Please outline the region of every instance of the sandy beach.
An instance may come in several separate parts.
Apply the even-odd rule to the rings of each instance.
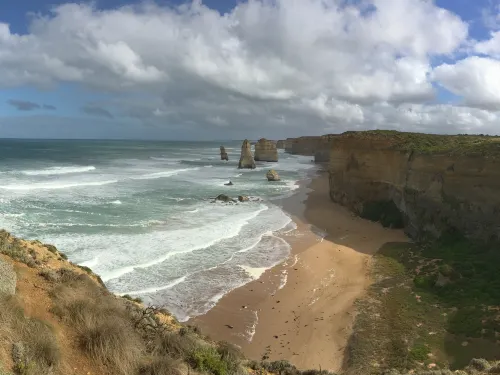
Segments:
[[[217,340],[226,340],[240,346],[250,359],[286,359],[301,369],[320,368],[335,371],[341,370],[346,359],[346,347],[356,313],[354,303],[366,290],[370,283],[369,272],[371,255],[387,242],[408,240],[401,230],[387,229],[378,224],[356,217],[346,209],[330,201],[328,193],[328,177],[326,171],[320,171],[293,197],[278,202],[292,217],[297,224],[297,229],[286,234],[283,238],[292,245],[291,255],[285,262],[265,272],[259,279],[233,291],[222,298],[215,307],[206,314],[193,319],[188,323],[198,325],[204,333]]]

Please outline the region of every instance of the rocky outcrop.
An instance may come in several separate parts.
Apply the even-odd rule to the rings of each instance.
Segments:
[[[280,181],[280,178],[278,174],[275,170],[271,169],[266,173],[266,177],[268,180],[269,181]]]
[[[220,146],[220,152],[221,160],[229,161],[228,160],[230,159],[228,159],[228,155],[226,151],[224,146]]]
[[[254,157],[255,161],[278,162],[278,153],[276,145],[273,141],[266,140],[265,138],[261,138],[255,146],[255,155]]]
[[[292,143],[291,152],[293,154],[308,156],[314,156],[316,151],[319,147],[321,140],[321,136],[305,136],[303,137],[295,138]]]
[[[244,140],[241,149],[241,154],[238,167],[240,169],[246,168],[250,169],[254,169],[256,167],[255,164],[251,149],[251,145],[249,141],[248,140]]]
[[[241,202],[245,202],[249,201],[249,197],[244,195],[240,195],[239,197],[238,195],[238,201]]]
[[[449,230],[459,231],[469,237],[487,240],[500,238],[500,138],[484,136],[446,136],[386,131],[370,131],[366,132],[348,132],[336,137],[332,150],[329,169],[330,195],[332,200],[347,206],[364,217],[382,222],[388,226],[404,226],[410,235],[417,238],[424,236],[437,237]]]
[[[317,163],[325,163],[330,161],[330,155],[333,144],[334,138],[338,136],[334,134],[328,134],[320,137],[317,149],[315,150],[314,157],[314,161]]]
[[[276,148],[279,149],[284,149],[285,147],[285,142],[287,141],[283,140],[278,140],[276,143]]]
[[[17,276],[11,264],[6,262],[0,258],[0,295],[14,295],[16,291]]]

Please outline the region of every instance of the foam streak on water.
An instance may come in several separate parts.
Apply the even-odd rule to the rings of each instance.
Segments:
[[[271,200],[293,195],[298,183],[313,166],[308,158],[280,153],[280,161],[276,163],[258,163],[256,170],[237,170],[239,142],[225,142],[230,162],[219,161],[219,143],[67,141],[14,141],[0,140],[0,158],[4,161],[0,166],[0,226],[19,236],[54,244],[74,262],[90,267],[102,277],[110,290],[118,294],[140,295],[145,301],[166,306],[181,320],[204,313],[214,306],[220,298],[233,289],[259,278],[268,269],[288,258],[291,248],[284,239],[276,236],[294,230],[297,225]],[[212,203],[211,198],[222,193],[232,196],[245,195],[257,198],[253,201],[233,204]],[[264,178],[268,168],[278,169],[282,181],[270,183]],[[224,185],[230,179],[234,186]],[[282,275],[282,282],[286,283],[286,275]]]

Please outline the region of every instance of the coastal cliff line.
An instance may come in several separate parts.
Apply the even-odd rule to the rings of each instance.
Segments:
[[[329,170],[330,196],[332,200],[348,207],[363,217],[382,222],[385,226],[404,227],[409,235],[415,238],[437,237],[450,230],[457,231],[469,237],[486,241],[499,239],[500,219],[498,215],[500,211],[500,137],[459,135],[455,136],[434,135],[388,131],[369,131],[365,132],[347,132],[336,137],[331,149]]]

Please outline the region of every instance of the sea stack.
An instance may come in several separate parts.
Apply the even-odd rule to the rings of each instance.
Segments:
[[[275,170],[271,169],[266,173],[266,177],[268,180],[269,181],[280,181],[280,178],[278,174]]]
[[[255,167],[255,163],[251,150],[251,145],[250,143],[246,138],[243,142],[241,149],[241,154],[238,167],[240,169],[246,168],[250,169],[254,169],[256,166]]]
[[[261,138],[255,145],[255,161],[278,162],[278,153],[276,145],[273,141],[266,140],[265,138]]]
[[[220,146],[220,152],[221,160],[222,160],[228,161],[228,155],[226,151],[225,152],[225,148],[224,146]]]
[[[276,143],[276,148],[279,149],[284,149],[285,147],[285,142],[287,141],[283,140],[278,140]]]

